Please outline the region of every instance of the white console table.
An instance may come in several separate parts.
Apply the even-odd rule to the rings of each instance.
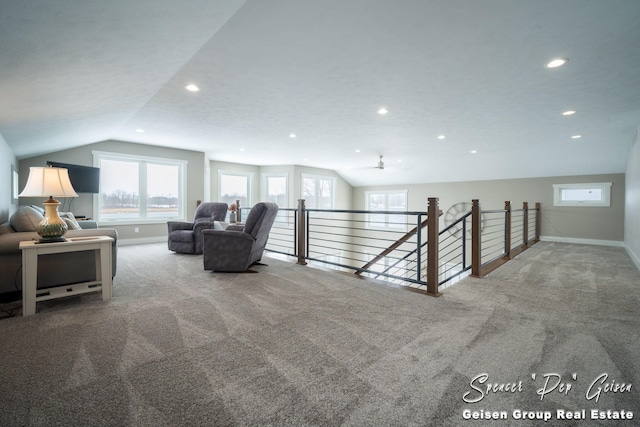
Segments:
[[[102,292],[103,301],[111,300],[112,294],[112,238],[107,236],[94,236],[90,237],[68,238],[66,242],[44,243],[38,243],[34,241],[26,241],[20,242],[19,247],[22,251],[22,280],[23,316],[33,315],[36,311],[36,302],[91,292]],[[95,251],[96,280],[94,281],[66,285],[43,289],[37,289],[38,255],[73,252],[80,251]]]

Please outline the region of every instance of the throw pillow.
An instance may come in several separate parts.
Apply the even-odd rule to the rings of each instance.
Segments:
[[[43,217],[41,213],[34,209],[30,206],[20,206],[16,212],[11,216],[10,220],[10,224],[13,229],[18,232],[36,231],[38,224],[42,221]]]
[[[42,206],[34,205],[30,205],[30,207],[31,207],[40,213],[44,216],[45,212],[45,210]]]
[[[82,228],[79,224],[75,218],[74,214],[70,212],[59,212],[59,216],[67,223],[69,229],[72,230],[78,230]]]
[[[63,221],[67,224],[68,228],[68,230],[77,230],[81,229],[81,228],[77,222],[77,221],[69,219],[69,218],[62,217]]]

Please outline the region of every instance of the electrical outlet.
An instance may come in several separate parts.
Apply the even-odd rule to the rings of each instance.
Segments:
[[[138,233],[139,231],[139,227],[135,227],[134,230],[135,233]]]

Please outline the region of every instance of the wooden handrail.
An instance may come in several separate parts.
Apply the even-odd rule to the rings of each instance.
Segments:
[[[417,232],[419,226],[416,226],[391,245],[386,249],[379,254],[370,261],[353,273],[359,275],[377,262],[392,252],[404,243]],[[428,217],[421,222],[420,229],[425,228],[428,222]],[[439,212],[442,214],[442,211]]]
[[[416,226],[387,248],[363,266],[353,273],[359,275],[377,262],[392,252],[404,243],[416,233],[418,229],[418,226]],[[420,230],[426,227],[429,220],[428,215],[427,218],[420,223]],[[442,210],[438,210],[438,216],[442,216],[443,214]]]
[[[427,294],[433,296],[439,296],[438,288],[439,286],[439,218],[442,214],[442,211],[438,207],[438,198],[428,198],[428,219],[430,219],[427,234]]]
[[[472,259],[471,257],[472,268],[471,277],[481,277],[480,271],[481,261],[481,212],[479,199],[472,199],[472,238],[471,236],[472,244]]]

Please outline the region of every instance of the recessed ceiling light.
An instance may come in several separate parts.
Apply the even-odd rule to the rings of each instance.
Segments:
[[[378,110],[378,114],[383,115],[387,114],[388,112],[389,111],[385,108],[383,107]]]
[[[576,135],[572,135],[571,138],[574,139],[578,139],[582,137],[583,136],[578,134]]]
[[[146,131],[143,129],[137,128],[139,129],[134,130],[139,133],[143,133]]]
[[[296,134],[294,133],[290,133],[289,136],[291,138],[296,138]]]
[[[547,68],[554,68],[559,67],[563,65],[567,62],[568,62],[568,59],[564,58],[556,58],[558,59],[554,59],[548,63],[546,65]]]
[[[397,162],[398,163],[402,163],[402,159],[398,159]]]
[[[360,149],[356,149],[355,151],[356,153],[360,153],[362,151]]]
[[[476,154],[477,152],[477,150],[471,150],[470,153],[472,154]]]
[[[198,92],[200,90],[199,87],[194,84],[187,84],[189,85],[185,86],[185,89],[192,92]]]
[[[568,110],[561,113],[566,116],[575,114],[577,112],[574,110]]]
[[[437,138],[441,140],[445,139],[445,135],[438,135],[438,136]]]
[[[240,151],[243,152],[245,151],[245,148],[240,148]]]

